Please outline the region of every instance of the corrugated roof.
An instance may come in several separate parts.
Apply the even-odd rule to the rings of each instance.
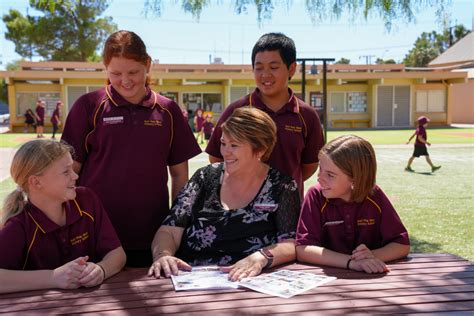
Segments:
[[[429,66],[436,66],[448,64],[459,63],[464,63],[474,61],[474,32],[470,32],[469,34],[464,37],[443,53],[429,63]]]

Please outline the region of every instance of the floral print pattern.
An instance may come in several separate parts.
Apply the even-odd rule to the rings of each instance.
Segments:
[[[220,190],[224,169],[224,163],[216,163],[200,169],[195,173],[178,195],[174,203],[169,216],[164,220],[163,225],[175,226],[184,228],[181,244],[176,256],[186,261],[192,265],[205,265],[210,264],[227,265],[235,262],[263,247],[288,239],[294,239],[296,227],[300,212],[300,201],[299,192],[295,181],[289,177],[270,167],[268,174],[255,198],[245,207],[233,210],[225,210],[220,201]]]

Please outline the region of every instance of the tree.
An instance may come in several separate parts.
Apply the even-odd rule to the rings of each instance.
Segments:
[[[377,58],[375,62],[377,64],[396,64],[396,61],[394,59],[390,59],[384,60],[381,58]]]
[[[306,9],[312,22],[317,23],[336,18],[340,18],[345,11],[354,19],[362,16],[367,20],[369,16],[376,15],[380,16],[383,20],[387,29],[390,30],[393,21],[399,19],[403,19],[411,23],[415,17],[414,13],[428,7],[436,7],[437,16],[441,20],[445,13],[450,0],[413,0],[409,1],[405,0],[305,0],[304,3]],[[282,5],[289,11],[294,1],[289,0],[235,0],[233,3],[235,14],[246,14],[250,6],[255,6],[257,10],[257,19],[259,22],[272,18],[272,12],[276,6]],[[222,4],[222,1],[216,0],[181,0],[181,4],[183,11],[189,13],[198,20],[204,8],[211,5]],[[165,0],[145,0],[145,12],[152,12],[160,16],[164,9],[164,4]]]
[[[339,60],[334,63],[336,64],[350,64],[350,59],[343,58],[339,59]]]
[[[462,25],[457,25],[450,28],[445,28],[442,33],[438,33],[435,31],[429,32],[423,32],[420,37],[418,37],[414,44],[414,48],[411,49],[405,57],[403,62],[406,66],[413,67],[424,67],[435,58],[445,51],[463,37],[470,32]]]
[[[15,51],[20,55],[31,60],[33,56],[40,56],[47,60],[70,61],[95,61],[100,59],[97,50],[110,33],[118,29],[110,17],[97,18],[108,8],[108,0],[62,0],[58,1],[42,0],[30,0],[30,6],[44,14],[40,16],[24,16],[16,10],[10,10],[8,14],[2,16],[7,28],[6,39],[13,41],[15,45]]]

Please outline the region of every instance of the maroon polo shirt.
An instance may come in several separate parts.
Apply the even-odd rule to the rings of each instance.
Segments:
[[[88,256],[91,262],[100,262],[106,254],[120,246],[120,242],[104,209],[98,197],[89,189],[82,187],[76,187],[77,196],[75,200],[63,203],[66,214],[66,222],[65,226],[59,226],[48,218],[41,210],[31,203],[27,204],[21,213],[9,219],[0,232],[0,268],[14,270],[25,270],[54,269],[81,256]]]
[[[200,116],[202,117],[196,116],[197,133],[198,131],[199,133],[202,129],[203,125],[205,121],[204,117]]]
[[[41,106],[37,106],[35,110],[37,115],[39,118],[38,123],[40,122],[44,122],[45,110],[45,108]]]
[[[296,245],[314,245],[326,248],[340,253],[351,254],[354,249],[361,244],[365,244],[371,250],[378,249],[392,242],[409,245],[409,239],[407,231],[389,200],[378,186],[374,189],[374,194],[368,197],[362,203],[346,202],[340,199],[327,199],[323,196],[319,183],[309,189],[304,200],[297,230]]]
[[[427,136],[426,129],[421,125],[420,124],[416,130],[416,136],[415,145],[417,146],[421,146],[426,147],[426,144],[419,141],[418,136],[420,136],[427,141]]]
[[[211,122],[205,121],[203,124],[203,130],[204,134],[209,135],[211,134],[214,127],[214,124]]]
[[[259,96],[260,92],[257,88],[253,93],[242,98],[229,105],[222,114],[216,126],[206,149],[207,154],[217,157],[222,158],[220,151],[220,141],[222,133],[221,124],[231,115],[235,108],[246,106],[253,106],[267,113],[273,120],[277,127],[277,141],[275,146],[267,163],[274,168],[287,175],[291,176],[297,183],[300,190],[301,196],[303,196],[304,188],[302,176],[302,165],[314,163],[318,162],[318,154],[324,143],[321,125],[318,115],[314,109],[296,97],[291,89],[289,89],[290,97],[289,101],[277,112],[275,112],[265,105]]]
[[[56,117],[60,118],[59,117],[60,115],[59,110],[57,107],[52,114],[51,119],[51,123],[57,125],[59,123],[57,118]]]
[[[167,167],[184,162],[199,154],[201,151],[188,124],[184,119],[180,108],[176,103],[148,89],[147,94],[140,104],[134,105],[122,98],[110,85],[97,91],[83,95],[74,104],[67,118],[62,139],[74,147],[75,151],[74,159],[82,164],[79,181],[80,185],[89,187],[95,191],[101,199],[125,249],[130,250],[149,250],[155,233],[169,212],[168,177]]]

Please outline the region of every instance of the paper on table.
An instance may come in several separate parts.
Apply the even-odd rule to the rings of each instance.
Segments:
[[[228,280],[228,274],[220,271],[218,266],[205,266],[203,267],[193,267],[192,271],[179,271],[178,276],[172,275],[171,277],[175,291],[192,290],[221,289],[233,289],[238,288],[239,284],[238,282],[233,282]]]
[[[246,278],[240,281],[239,285],[259,292],[284,298],[288,298],[324,284],[336,279],[335,277],[331,277],[309,273],[289,270],[280,270],[272,273],[265,274],[250,278]]]

